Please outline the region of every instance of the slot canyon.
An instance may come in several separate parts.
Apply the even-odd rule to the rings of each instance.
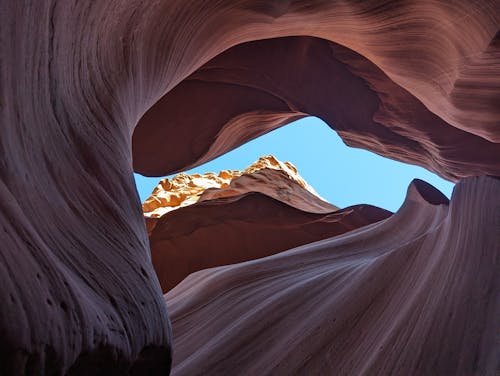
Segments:
[[[4,0],[0,2],[0,305],[0,375],[498,375],[500,366],[500,0],[455,1],[207,0],[48,0],[32,1]],[[450,199],[424,180],[412,180],[401,208],[395,212],[367,204],[339,207],[322,199],[291,164],[267,154],[243,171],[228,170],[200,175],[183,173],[280,127],[313,115],[335,130],[346,145],[426,169],[456,184]],[[180,173],[162,181],[143,204],[134,183],[134,173],[157,177]]]

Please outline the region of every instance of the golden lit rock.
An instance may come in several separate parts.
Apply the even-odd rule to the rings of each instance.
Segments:
[[[158,218],[170,211],[196,203],[202,198],[203,200],[229,196],[242,193],[241,188],[232,187],[228,189],[232,181],[244,175],[250,175],[264,169],[269,169],[281,171],[290,179],[311,193],[321,198],[317,192],[299,175],[296,167],[291,162],[282,162],[271,155],[267,155],[260,158],[246,169],[242,171],[234,170],[222,170],[218,174],[210,172],[202,174],[190,174],[180,173],[171,178],[162,179],[149,198],[147,198],[143,204],[144,216],[151,218]],[[281,187],[281,192],[287,187]],[[275,196],[271,192],[269,196]],[[276,193],[276,195],[282,195],[282,193]],[[213,189],[219,189],[214,192]]]

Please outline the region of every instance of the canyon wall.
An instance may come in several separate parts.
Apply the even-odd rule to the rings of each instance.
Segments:
[[[217,375],[234,373],[245,375],[327,375],[494,375],[497,364],[495,349],[498,345],[498,315],[500,308],[498,283],[499,257],[499,208],[500,180],[484,177],[467,179],[456,185],[450,205],[446,197],[424,182],[416,180],[410,185],[405,202],[399,211],[388,219],[333,237],[258,260],[199,271],[191,275],[165,295],[173,326],[174,349],[173,375]]]
[[[388,157],[420,165],[454,181],[466,178],[458,207],[450,217],[450,231],[436,237],[435,255],[445,252],[440,240],[458,239],[462,242],[451,250],[451,259],[438,256],[450,270],[450,279],[425,279],[435,305],[418,304],[422,318],[400,326],[408,336],[387,338],[387,344],[399,349],[398,338],[429,343],[435,333],[458,335],[464,327],[487,328],[498,314],[488,288],[476,290],[476,281],[486,284],[496,259],[490,259],[492,230],[489,214],[498,204],[498,195],[490,194],[494,180],[468,180],[475,175],[499,175],[500,64],[499,53],[500,4],[498,0],[441,2],[432,0],[347,2],[238,0],[234,1],[48,0],[25,3],[15,0],[0,2],[0,256],[0,302],[0,363],[3,374],[166,374],[171,362],[171,327],[161,287],[152,265],[147,234],[132,171],[159,176],[199,164],[290,121],[310,114],[323,118],[350,145],[362,147]],[[434,363],[444,370],[462,369],[480,374],[494,374],[495,345],[480,329],[476,338],[466,337],[469,354],[452,346],[453,353],[440,352],[448,361],[423,355],[413,359],[414,370],[427,370]],[[380,239],[398,250],[416,229],[403,227]],[[460,279],[461,295],[449,286],[454,268],[470,265],[476,277]],[[197,366],[196,361],[185,363],[186,347],[179,338],[175,372]],[[441,319],[425,319],[437,308],[453,308],[445,330],[440,330]],[[410,275],[428,275],[432,270],[426,262],[408,266]],[[396,292],[418,293],[418,286],[409,283]],[[389,302],[395,315],[406,307],[397,304],[397,297]],[[383,358],[373,354],[373,364],[385,371]],[[350,299],[367,302],[352,287]],[[254,352],[257,369],[267,359]],[[464,246],[472,239],[478,244],[475,252]],[[372,322],[371,331],[388,328]],[[377,344],[385,333],[372,333]],[[172,302],[175,322],[180,308]],[[467,307],[473,307],[480,314],[470,315]],[[333,349],[321,354],[342,354]],[[353,326],[359,317],[351,316]]]

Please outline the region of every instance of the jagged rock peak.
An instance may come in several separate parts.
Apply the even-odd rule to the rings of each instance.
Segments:
[[[296,167],[290,162],[282,162],[272,155],[267,155],[260,158],[244,170],[223,170],[218,173],[209,172],[202,174],[192,174],[180,173],[171,178],[162,179],[149,197],[144,202],[142,206],[145,217],[158,218],[170,211],[196,203],[207,189],[216,188],[227,188],[234,179],[244,175],[250,175],[264,169],[269,169],[281,171],[287,175],[290,179],[313,194],[321,198],[317,192],[300,176]]]

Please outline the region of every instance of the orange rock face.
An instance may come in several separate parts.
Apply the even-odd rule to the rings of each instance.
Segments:
[[[201,269],[246,261],[270,255],[298,246],[337,235],[386,218],[392,214],[388,211],[367,205],[358,205],[341,210],[319,198],[311,187],[299,176],[295,167],[289,162],[282,163],[270,155],[260,159],[244,171],[223,171],[219,174],[191,175],[176,176],[171,182],[163,179],[143,207],[160,196],[167,197],[169,193],[163,190],[165,186],[173,186],[175,196],[187,196],[184,202],[192,202],[194,196],[199,202],[189,205],[178,205],[175,211],[169,210],[158,219],[146,218],[150,221],[155,221],[150,232],[150,241],[153,264],[165,293],[190,274]],[[156,207],[152,213],[161,213],[163,207]],[[220,181],[222,188],[214,188]]]
[[[333,274],[325,273],[331,252],[309,264],[293,264],[293,257],[267,274],[278,282],[263,285],[266,277],[258,274],[262,260],[241,265],[245,273],[233,273],[235,266],[227,266],[229,281],[245,278],[245,283],[230,288],[217,276],[215,285],[193,283],[199,274],[179,286],[185,303],[171,305],[176,324],[176,373],[201,370],[286,370],[307,373],[307,369],[345,373],[430,373],[496,374],[497,340],[486,333],[498,333],[496,318],[500,316],[491,275],[498,267],[493,210],[498,207],[498,182],[487,178],[469,179],[477,175],[500,176],[500,57],[500,4],[498,0],[471,1],[309,1],[211,0],[189,1],[71,0],[33,1],[3,0],[0,4],[0,298],[0,369],[3,374],[167,374],[171,359],[171,327],[161,288],[152,265],[146,229],[133,178],[133,170],[154,176],[179,171],[211,159],[251,139],[303,116],[314,115],[323,118],[350,145],[362,147],[393,159],[418,164],[454,181],[465,179],[445,217],[443,207],[421,210],[413,205],[400,216],[324,241],[344,253],[343,244],[353,244],[360,254]],[[196,306],[195,299],[208,302],[190,324],[214,314],[214,322],[194,332],[185,321],[177,325],[182,309]],[[271,328],[271,313],[256,323],[257,306],[275,300],[288,317]],[[243,319],[253,336],[236,336],[226,318]],[[345,308],[335,323],[323,320],[338,305]],[[305,247],[307,253],[324,248],[317,243]],[[214,291],[223,293],[217,301],[205,299]],[[261,300],[242,299],[249,290]],[[299,290],[286,288],[297,277]],[[341,284],[345,276],[354,277],[353,284]],[[288,357],[302,345],[302,355]],[[322,285],[313,282],[329,275]],[[279,254],[263,260],[282,259]],[[243,358],[240,348],[250,349]],[[362,351],[366,361],[357,362]],[[216,199],[230,201],[237,196]]]
[[[199,201],[240,194],[254,190],[264,191],[272,197],[278,198],[281,192],[291,192],[297,184],[301,187],[319,197],[312,187],[307,184],[299,174],[295,166],[289,162],[281,162],[272,156],[264,156],[243,171],[231,170],[224,170],[217,173],[193,174],[189,175],[181,173],[170,179],[163,179],[144,202],[142,206],[145,217],[150,218],[158,218],[172,210],[191,205]],[[256,179],[255,174],[251,179],[239,179],[244,175],[252,174],[263,169],[282,170],[284,178],[276,184],[266,184],[269,182]],[[331,211],[337,207],[331,206],[327,210]],[[257,180],[257,184],[250,183],[253,179]],[[325,202],[320,205],[328,207]],[[290,180],[296,184],[288,184]],[[307,200],[303,201],[307,204]]]

